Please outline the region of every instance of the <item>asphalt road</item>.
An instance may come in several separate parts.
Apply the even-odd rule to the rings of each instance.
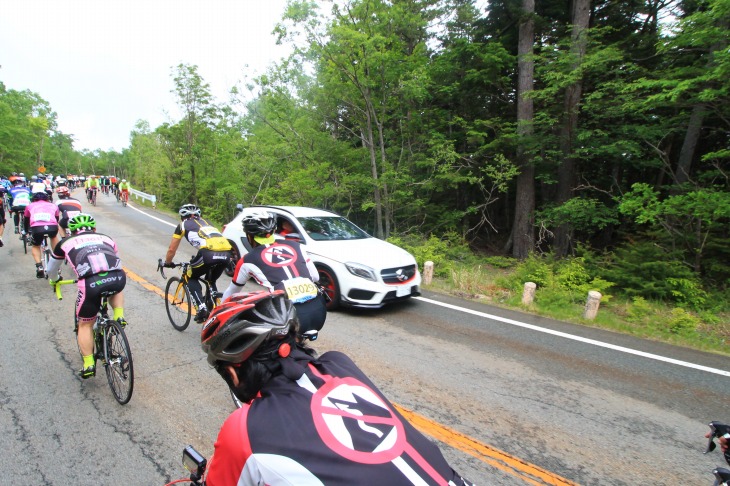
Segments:
[[[710,485],[712,468],[723,463],[718,452],[702,455],[709,420],[730,421],[730,358],[698,352],[521,314],[426,292],[423,297],[377,310],[344,310],[331,313],[315,347],[320,353],[333,348],[348,353],[397,405],[429,421],[422,428],[436,438],[453,467],[479,484],[586,484],[615,485],[658,484]],[[124,209],[111,198],[100,196],[97,208],[89,208],[99,221],[98,230],[116,238],[129,278],[125,291],[128,334],[135,362],[135,390],[131,402],[124,407],[115,403],[102,372],[86,382],[75,375],[81,363],[72,329],[73,287],[64,288],[64,301],[57,302],[45,280],[36,280],[31,257],[7,228],[0,255],[2,311],[0,333],[0,484],[160,485],[185,475],[180,462],[182,448],[189,443],[209,457],[220,425],[234,408],[224,384],[205,362],[194,322],[184,333],[176,332],[168,323],[160,292],[166,281],[155,272],[157,259],[164,256],[176,220],[160,213],[142,214],[133,201]],[[184,242],[176,260],[186,259],[194,252]],[[219,286],[224,289],[229,281],[224,275]]]

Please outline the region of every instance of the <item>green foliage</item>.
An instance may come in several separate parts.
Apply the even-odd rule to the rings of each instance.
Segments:
[[[684,334],[696,330],[700,322],[698,318],[681,308],[673,308],[671,314],[667,322],[667,326],[670,332],[674,334]]]
[[[704,302],[704,294],[701,290],[691,269],[681,263],[677,256],[677,251],[670,251],[652,242],[644,241],[619,247],[609,258],[601,269],[601,277],[615,283],[617,290],[629,296],[639,296],[656,299],[677,302],[695,306]]]
[[[634,296],[631,305],[629,305],[626,315],[626,319],[631,322],[640,322],[655,312],[654,308],[649,303],[644,297],[638,296]]]

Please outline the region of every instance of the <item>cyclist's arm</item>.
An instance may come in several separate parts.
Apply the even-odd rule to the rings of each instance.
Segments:
[[[245,403],[242,408],[231,414],[221,428],[216,441],[214,453],[210,460],[206,471],[205,482],[206,486],[216,486],[232,484],[243,485],[256,485],[265,484],[253,459],[250,443],[248,438],[247,421],[249,405]]]
[[[165,259],[165,263],[168,264],[172,263],[174,257],[179,247],[183,235],[178,235],[177,230],[172,238],[167,251]]]

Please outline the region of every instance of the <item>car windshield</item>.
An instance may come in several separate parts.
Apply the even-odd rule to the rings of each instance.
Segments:
[[[333,240],[352,240],[370,238],[370,235],[343,217],[300,217],[299,221],[310,237],[314,240],[320,241]]]

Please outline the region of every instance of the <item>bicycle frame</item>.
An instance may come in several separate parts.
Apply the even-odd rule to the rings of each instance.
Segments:
[[[191,293],[188,286],[189,281],[188,270],[190,266],[189,262],[173,263],[171,268],[180,267],[182,272],[179,277],[170,277],[167,282],[165,291],[166,307],[168,317],[172,325],[176,330],[182,331],[188,327],[192,314],[191,304],[195,310],[197,316],[198,306],[191,297]],[[221,293],[219,292],[214,296],[211,290],[212,286],[209,280],[206,277],[198,279],[204,287],[203,300],[211,312],[220,302]],[[157,269],[163,278],[167,278],[164,272],[163,260],[159,259]]]

